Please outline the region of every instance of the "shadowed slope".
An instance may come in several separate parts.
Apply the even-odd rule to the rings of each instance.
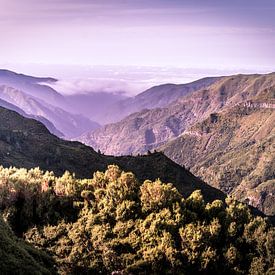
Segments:
[[[117,164],[126,171],[133,171],[141,181],[147,179],[154,179],[159,178],[166,182],[173,182],[184,195],[188,195],[196,189],[201,189],[206,199],[225,198],[223,193],[207,185],[183,168],[169,159],[161,153],[150,154],[146,156],[133,157],[129,156],[121,157],[115,157],[102,155],[95,152],[92,148],[77,142],[64,141],[55,136],[50,134],[46,128],[40,123],[30,119],[27,119],[14,112],[0,108],[0,154],[1,164],[5,166],[12,166],[29,168],[38,166],[44,170],[52,170],[58,175],[64,174],[65,169],[75,173],[79,177],[90,177],[94,171],[106,169],[108,164]]]

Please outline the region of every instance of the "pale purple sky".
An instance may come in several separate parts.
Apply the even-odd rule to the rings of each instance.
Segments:
[[[7,64],[17,64],[40,63],[51,64],[106,65],[161,66],[203,68],[239,68],[271,71],[275,69],[275,0],[232,0],[228,1],[216,0],[165,0],[134,0],[130,1],[116,0],[77,0],[0,0],[0,66]]]

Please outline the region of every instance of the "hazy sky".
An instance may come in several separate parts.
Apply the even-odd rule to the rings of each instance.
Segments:
[[[245,68],[275,70],[275,0],[192,0],[188,1],[184,0],[87,0],[0,0],[0,64],[11,63],[45,63],[49,64],[112,65],[129,65],[199,67],[214,68]]]

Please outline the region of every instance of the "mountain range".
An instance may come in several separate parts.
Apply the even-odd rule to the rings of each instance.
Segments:
[[[64,134],[58,130],[56,128],[51,122],[42,116],[31,115],[24,112],[23,110],[16,106],[8,102],[1,99],[0,100],[0,106],[10,110],[12,110],[16,112],[25,117],[34,119],[41,122],[42,123],[46,126],[49,131],[55,135],[60,137],[64,136]]]
[[[185,169],[181,166],[173,162],[162,153],[158,153],[135,157],[127,156],[119,157],[107,156],[97,153],[93,149],[78,142],[66,141],[51,134],[43,124],[35,120],[24,117],[13,111],[0,107],[0,153],[1,165],[8,167],[12,166],[30,168],[35,167],[39,167],[44,170],[54,171],[56,175],[61,175],[67,170],[82,178],[91,176],[97,170],[103,171],[110,164],[116,164],[126,171],[133,171],[141,182],[146,179],[154,180],[159,178],[165,182],[173,182],[178,189],[183,194],[189,196],[195,189],[201,189],[204,196],[207,201],[213,200],[217,198],[224,199],[225,195],[219,190],[208,185]]]
[[[53,127],[52,126],[48,128],[51,132],[65,138],[70,138],[75,137],[89,130],[92,130],[100,126],[99,124],[80,114],[76,114],[75,112],[66,111],[65,109],[69,109],[68,104],[65,97],[53,89],[49,85],[58,81],[53,78],[35,77],[19,74],[6,70],[0,70],[0,98],[5,101],[18,107],[28,116],[40,117],[39,121],[49,121]],[[57,128],[59,132],[53,130],[53,128]],[[46,126],[50,124],[46,122]]]
[[[205,119],[212,113],[218,112],[231,107],[241,102],[244,102],[255,97],[264,89],[275,85],[275,73],[265,75],[241,75],[222,77],[210,85],[206,88],[199,89],[179,98],[166,106],[162,108],[146,109],[132,114],[117,123],[112,123],[84,135],[77,139],[107,154],[119,155],[143,153],[152,149],[157,148],[167,142],[167,141],[180,135],[192,125]]]
[[[0,69],[0,84],[15,88],[15,89],[27,92],[28,96],[33,96],[46,102],[52,104],[60,103],[64,102],[64,97],[56,91],[46,84],[51,84],[56,83],[57,79],[50,77],[35,77],[16,73],[8,70]]]
[[[181,97],[164,107],[144,110],[130,115],[119,122],[107,125],[92,132],[85,134],[77,139],[107,154],[120,155],[141,154],[153,149],[162,151],[179,164],[184,165],[196,175],[201,177],[207,182],[229,194],[233,195],[240,200],[245,201],[261,209],[266,213],[274,215],[275,211],[273,202],[275,193],[274,186],[274,100],[275,73],[263,75],[240,75],[220,77],[208,86]],[[201,129],[202,125],[206,125],[202,133],[194,129]]]
[[[178,163],[187,167],[195,174],[219,189],[229,194],[231,194],[239,200],[244,201],[256,207],[270,215],[275,215],[274,197],[275,175],[275,152],[274,148],[275,140],[275,133],[274,129],[275,121],[275,113],[273,109],[265,107],[261,107],[261,103],[251,105],[249,104],[241,104],[219,114],[212,114],[209,118],[202,122],[196,124],[177,138],[160,147],[166,155]]]
[[[2,141],[6,141],[2,148],[2,163],[6,166],[12,165],[30,168],[38,165],[43,169],[52,170],[59,174],[69,170],[82,177],[88,177],[91,171],[104,170],[109,163],[117,163],[124,169],[134,171],[141,179],[167,176],[162,180],[178,183],[178,189],[187,172],[179,172],[184,166],[195,175],[216,188],[256,207],[268,215],[275,215],[274,201],[274,123],[275,73],[266,74],[238,75],[205,78],[186,84],[166,84],[153,87],[133,97],[127,97],[120,93],[116,94],[103,92],[83,93],[72,95],[62,95],[49,86],[59,81],[53,78],[37,78],[2,70],[0,74],[0,106],[13,110],[25,117],[34,119],[43,123],[51,133],[59,137],[81,141],[94,149],[75,142],[62,141],[43,130],[43,134],[36,134],[41,140],[28,136],[27,140],[24,133],[29,133],[28,128],[10,133],[6,136],[2,133]],[[117,122],[101,126],[92,120],[95,118],[102,123],[113,121]],[[37,144],[37,151],[27,144]],[[169,160],[166,155],[181,166],[178,166]],[[125,155],[122,157],[114,157],[105,155]],[[191,184],[186,190],[194,190]],[[8,142],[15,139],[12,147]],[[150,150],[161,151],[152,154]],[[10,131],[15,126],[9,125]],[[147,152],[147,156],[139,156]],[[164,174],[160,169],[164,169]],[[46,101],[47,96],[50,100]]]
[[[42,117],[46,119],[52,123],[62,134],[60,135],[67,138],[71,138],[81,134],[82,133],[99,127],[99,124],[90,120],[82,115],[78,115],[67,112],[60,108],[42,101],[42,100],[14,88],[2,85],[0,87],[0,98],[18,107],[23,110],[26,114],[36,116]]]
[[[209,77],[207,78],[203,78],[193,82],[185,84],[165,84],[153,87],[143,92],[136,95],[137,96],[127,98],[119,101],[109,106],[108,107],[108,111],[103,113],[101,121],[105,124],[119,121],[129,115],[133,113],[141,111],[145,109],[152,109],[160,107],[164,107],[181,97],[186,95],[192,92],[206,87],[218,81],[219,77]]]

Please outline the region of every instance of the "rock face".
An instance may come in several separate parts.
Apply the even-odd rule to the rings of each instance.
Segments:
[[[269,215],[275,215],[275,208],[274,204],[275,194],[275,150],[274,146],[275,142],[275,87],[265,90],[254,100],[239,104],[234,107],[219,114],[211,114],[206,120],[193,126],[186,131],[179,137],[169,142],[160,148],[165,154],[178,163],[190,168],[193,173],[226,193],[234,195],[239,200],[244,201],[258,208]],[[269,94],[269,99],[267,96],[267,91]],[[265,99],[262,98],[265,93]]]
[[[202,121],[214,113],[217,113],[254,98],[264,89],[275,85],[275,74],[270,74],[266,75],[239,75],[220,78],[209,86],[181,97],[167,106],[162,108],[157,108],[150,110],[147,109],[130,115],[118,123],[110,124],[80,137],[77,139],[92,147],[98,149],[107,154],[120,155],[135,154],[142,153],[160,146],[164,144],[169,140],[177,137],[191,126],[198,122]],[[150,138],[147,137],[150,132]]]
[[[6,167],[11,166],[30,168],[39,166],[41,169],[54,171],[57,175],[61,175],[67,170],[75,173],[77,177],[89,178],[96,170],[104,171],[109,164],[116,164],[126,171],[133,171],[141,182],[146,179],[154,180],[159,178],[165,182],[173,182],[182,194],[189,195],[196,189],[201,189],[207,201],[218,198],[223,199],[224,193],[206,184],[179,165],[173,162],[162,153],[150,154],[146,156],[132,157],[117,157],[107,156],[96,153],[93,149],[78,142],[65,141],[49,133],[44,125],[34,120],[25,118],[21,116],[17,113],[0,107],[0,164]]]

